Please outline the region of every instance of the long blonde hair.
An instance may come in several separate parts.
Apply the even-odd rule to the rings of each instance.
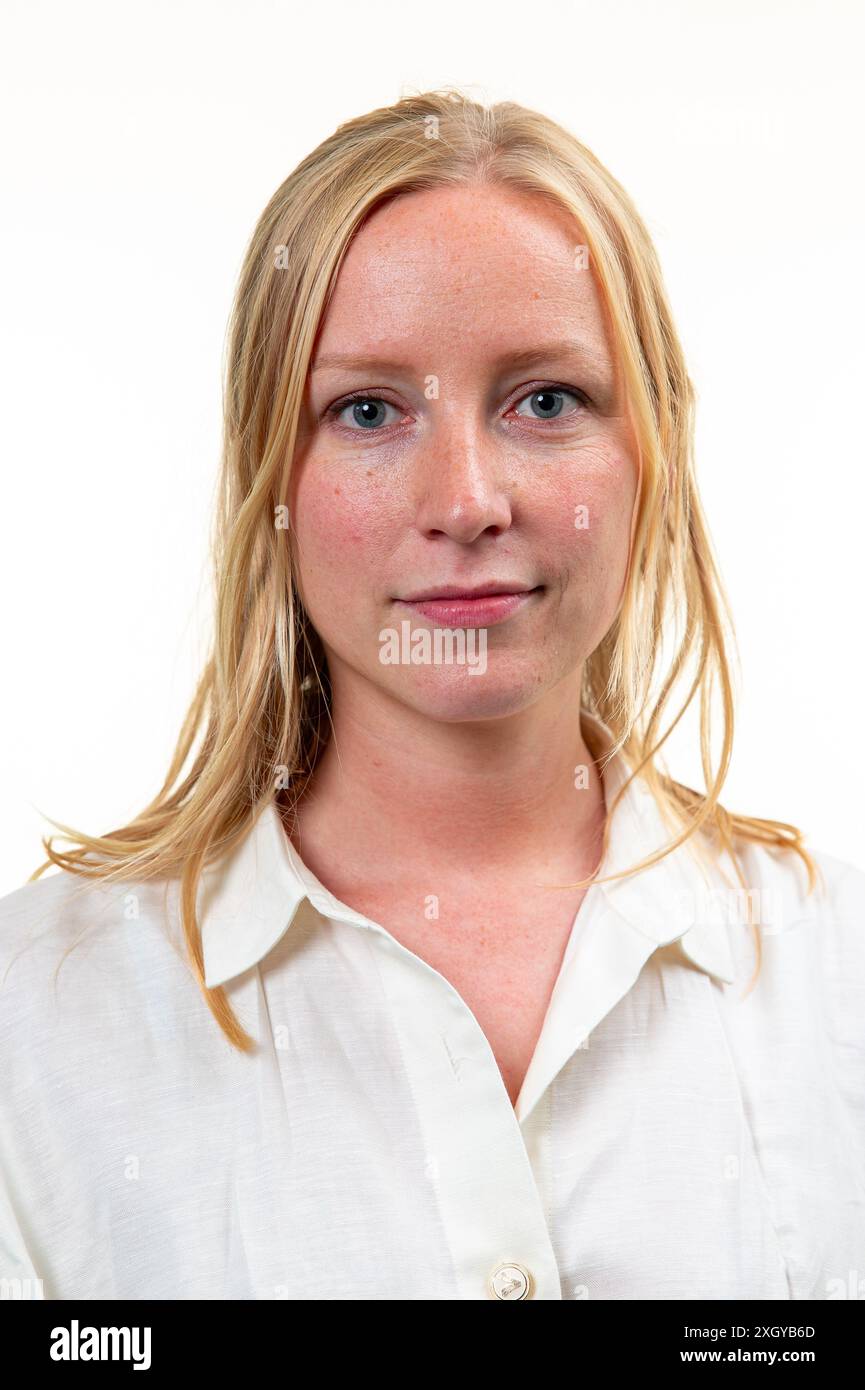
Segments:
[[[534,194],[571,213],[608,313],[641,452],[642,470],[630,568],[618,618],[584,666],[582,704],[608,726],[633,776],[643,775],[676,838],[634,869],[655,863],[698,831],[719,850],[727,849],[743,886],[735,839],[791,849],[805,862],[811,892],[817,869],[794,825],[728,813],[718,801],[731,758],[734,711],[728,652],[732,623],[699,500],[693,470],[694,395],[650,236],[624,189],[585,146],[549,118],[512,102],[484,106],[451,88],[410,96],[345,123],[306,157],[273,194],[247,246],[229,325],[223,397],[223,457],[212,545],[215,585],[214,641],[160,791],[128,825],[94,837],[47,818],[77,847],[62,852],[42,837],[48,858],[30,877],[35,879],[52,864],[76,874],[109,880],[179,875],[182,925],[192,968],[212,1014],[230,1042],[244,1052],[255,1046],[233,1013],[222,987],[207,989],[196,903],[202,870],[246,835],[278,784],[293,805],[301,797],[329,734],[330,690],[324,653],[297,595],[291,550],[275,520],[283,511],[310,356],[343,258],[363,220],[386,199],[413,191],[457,184],[495,184]],[[658,753],[698,691],[704,794],[675,781],[657,766]],[[710,725],[714,681],[719,681],[724,731],[718,768],[712,769]],[[682,627],[659,689],[654,689],[659,642],[671,619]],[[678,713],[661,736],[663,710],[691,664],[690,683]]]

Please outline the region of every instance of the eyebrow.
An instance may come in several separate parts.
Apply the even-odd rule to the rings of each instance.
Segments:
[[[535,348],[502,353],[495,361],[496,367],[526,368],[540,364],[545,361],[572,355],[584,357],[593,366],[610,366],[607,355],[600,353],[587,343],[576,339],[568,339],[554,342]],[[341,368],[345,369],[399,371],[404,370],[406,363],[375,356],[356,356],[337,354],[326,354],[318,359],[312,369],[313,373],[323,370]]]

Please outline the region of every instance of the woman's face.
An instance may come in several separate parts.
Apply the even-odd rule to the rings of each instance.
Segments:
[[[636,447],[597,289],[571,219],[533,196],[489,186],[414,192],[378,209],[358,233],[343,263],[311,363],[289,497],[299,594],[327,653],[335,704],[354,693],[388,696],[435,720],[460,721],[518,713],[568,678],[573,681],[618,614],[626,576],[638,471]],[[521,596],[445,601],[419,608],[418,595],[471,593],[492,587]],[[462,660],[456,639],[433,640],[435,629],[463,630]]]

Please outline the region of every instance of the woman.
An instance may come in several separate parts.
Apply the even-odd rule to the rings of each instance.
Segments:
[[[693,394],[650,239],[626,193],[585,147],[547,118],[508,102],[488,110],[449,90],[411,97],[343,125],[291,173],[264,210],[247,252],[234,308],[227,373],[214,647],[161,792],[131,824],[99,837],[60,827],[76,846],[47,859],[62,870],[3,899],[3,1274],[46,1298],[439,1299],[820,1299],[843,1296],[865,1267],[864,874],[804,845],[794,826],[721,808],[734,728],[724,606],[691,461]],[[661,766],[665,737],[699,693],[705,792],[678,784]],[[722,693],[721,765],[712,768],[709,717],[713,681]],[[674,719],[665,710],[682,679],[686,695]],[[660,632],[679,622],[664,658]]]

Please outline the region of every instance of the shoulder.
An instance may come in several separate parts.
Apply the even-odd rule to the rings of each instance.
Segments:
[[[61,870],[26,884],[0,898],[0,1040],[30,1020],[44,1025],[48,1011],[63,1007],[83,1016],[134,992],[147,991],[148,981],[161,977],[172,958],[181,967],[177,882],[172,880],[106,882]]]
[[[745,844],[740,852],[748,888],[760,892],[764,900],[759,904],[767,922],[771,920],[777,932],[800,927],[817,929],[820,924],[832,927],[855,944],[858,939],[865,946],[865,871],[821,848],[805,846],[816,870],[811,883],[806,865],[797,853],[775,846],[759,845],[752,842]]]
[[[172,1096],[178,1073],[176,1043],[190,1037],[190,1022],[208,1014],[178,943],[177,882],[170,879],[110,883],[61,870],[23,885],[0,900],[0,1276],[40,1288],[35,1269],[52,1281],[68,1256],[67,1243],[101,1222],[107,1181],[138,1127],[159,1119],[160,1096]]]
[[[865,871],[819,847],[806,846],[816,872],[811,884],[806,865],[797,853],[778,847],[750,843],[738,849],[745,882],[742,899],[746,893],[760,930],[762,957],[761,972],[804,1003],[821,995],[834,1014],[862,1018],[861,1036],[865,1045]],[[753,967],[752,946],[745,916],[740,911],[730,915],[737,924],[738,955]]]

